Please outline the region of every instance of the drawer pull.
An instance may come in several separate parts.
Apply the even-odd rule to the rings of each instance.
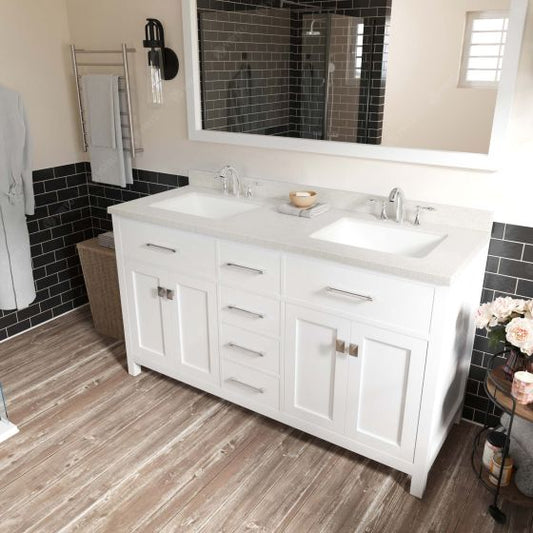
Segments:
[[[326,292],[336,295],[344,296],[357,299],[363,301],[372,302],[373,298],[370,296],[360,294],[332,287],[326,287]]]
[[[356,344],[350,344],[349,346],[349,350],[348,352],[350,356],[354,357],[358,357],[359,353],[359,346]]]
[[[151,243],[146,243],[146,247],[150,248],[167,253],[176,253],[176,249],[164,246]]]
[[[255,319],[264,319],[266,315],[259,313],[253,312],[236,306],[230,305],[228,305],[227,308],[228,310],[241,313]]]
[[[260,275],[262,275],[266,272],[263,270],[254,268],[234,263],[228,262],[225,265],[226,267],[241,270]]]
[[[251,390],[255,392],[263,394],[265,392],[264,388],[261,388],[250,385],[233,377],[229,377],[231,378],[226,379],[226,382],[232,382],[242,386]]]
[[[249,354],[261,357],[264,357],[264,353],[244,347],[231,342],[230,341],[227,345],[229,348]]]
[[[172,290],[166,289],[166,298],[169,300],[174,300],[174,291]]]

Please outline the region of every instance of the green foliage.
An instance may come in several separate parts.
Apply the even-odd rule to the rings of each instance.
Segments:
[[[499,347],[499,343],[505,342],[506,338],[505,333],[505,326],[496,326],[491,329],[488,334],[489,342],[490,347],[494,349]]]

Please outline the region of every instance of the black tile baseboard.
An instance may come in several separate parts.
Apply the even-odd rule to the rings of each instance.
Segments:
[[[188,185],[188,177],[134,169],[134,183],[125,188],[93,183],[90,179],[90,164],[82,162],[51,168],[33,171],[34,189],[36,205],[35,215],[27,218],[37,299],[27,308],[19,311],[14,310],[0,311],[0,341],[38,325],[86,303],[87,296],[76,244],[112,228],[111,219],[106,210],[108,206],[174,188]]]
[[[83,278],[75,244],[93,236],[92,222],[90,216],[89,203],[85,163],[36,170],[33,174],[36,207],[35,215],[27,218],[37,299],[27,308],[19,311],[12,310],[0,311],[0,341],[73,309],[87,302],[87,297]]]
[[[87,169],[88,189],[92,225],[95,235],[103,232],[112,230],[111,216],[106,212],[109,206],[136,199],[146,196],[185,186],[189,184],[188,177],[179,175],[155,172],[147,170],[133,169],[133,179],[134,183],[124,188],[116,186],[92,182],[90,179],[90,168]]]
[[[533,242],[533,227],[519,226],[494,222],[488,256],[481,303],[491,301],[500,296],[509,296],[517,298],[533,299],[533,247],[529,245]],[[472,357],[463,413],[464,418],[480,423],[484,421],[485,408],[489,405],[489,418],[491,423],[497,425],[501,412],[495,408],[492,403],[488,403],[483,384],[486,369],[490,358],[500,349],[491,347],[485,333],[478,330],[475,337]]]

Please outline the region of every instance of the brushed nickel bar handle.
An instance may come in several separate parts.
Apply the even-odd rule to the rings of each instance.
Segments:
[[[260,319],[264,319],[266,315],[259,313],[254,312],[232,305],[228,305],[227,308],[228,310],[233,311],[239,312],[247,315],[253,318]]]
[[[264,388],[261,388],[250,385],[233,377],[229,377],[231,378],[226,379],[226,382],[232,382],[238,384],[247,388],[255,392],[263,394],[265,392]]]
[[[177,251],[176,249],[164,246],[151,243],[146,243],[145,246],[149,248],[153,248],[157,250],[164,251],[170,253],[177,253]]]
[[[357,300],[372,302],[373,298],[370,296],[356,293],[328,286],[326,288],[326,292],[336,295],[344,296],[359,299]]]
[[[244,347],[239,345],[232,342],[228,342],[227,346],[235,350],[241,351],[245,353],[255,355],[260,357],[264,357],[265,354],[261,352]]]
[[[254,268],[230,262],[229,262],[224,265],[227,267],[246,271],[260,275],[262,275],[266,272],[263,270]]]

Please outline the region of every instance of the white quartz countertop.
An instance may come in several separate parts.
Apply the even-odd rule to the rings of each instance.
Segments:
[[[477,254],[488,245],[490,232],[459,227],[424,223],[420,226],[404,223],[407,229],[446,235],[446,239],[425,257],[418,258],[386,253],[318,240],[309,236],[316,231],[344,217],[348,217],[371,223],[397,225],[392,221],[378,220],[374,215],[333,208],[328,212],[311,219],[281,214],[276,210],[280,200],[262,198],[242,201],[256,204],[258,208],[226,218],[214,219],[190,215],[151,206],[156,202],[192,192],[223,196],[212,189],[194,186],[189,186],[112,206],[107,210],[114,215],[225,239],[232,240],[292,253],[306,255],[436,285],[450,285],[455,277],[470,261]]]

